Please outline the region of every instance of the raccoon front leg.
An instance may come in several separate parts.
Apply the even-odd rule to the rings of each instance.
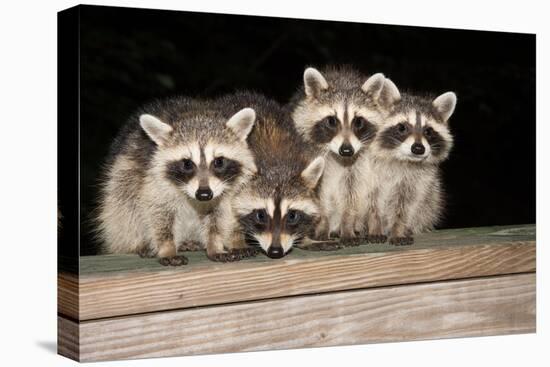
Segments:
[[[245,258],[256,256],[257,252],[255,248],[246,247],[240,248],[232,248],[225,251],[221,237],[217,234],[212,236],[207,245],[207,257],[211,260],[217,262],[232,262],[241,260]]]
[[[182,255],[177,255],[177,248],[174,239],[173,230],[174,216],[171,214],[160,214],[156,216],[154,224],[154,241],[156,245],[157,254],[160,264],[166,266],[178,266],[188,264],[188,259]]]
[[[377,212],[375,210],[371,210],[367,216],[367,235],[366,240],[370,243],[385,243],[387,240],[387,236],[383,234],[383,227],[381,219]]]
[[[320,220],[318,224],[315,229],[313,238],[316,240],[322,241],[326,241],[330,239],[330,227],[328,217],[324,215],[322,215]]]
[[[220,262],[232,262],[251,257],[256,256],[257,252],[257,249],[246,246],[243,236],[239,233],[235,231],[230,231],[230,233],[219,233],[228,231],[220,231],[220,229],[225,227],[223,223],[215,222],[210,229],[206,249],[208,258],[213,261]],[[223,246],[225,242],[227,245]]]
[[[344,215],[340,225],[340,242],[342,246],[348,247],[352,247],[357,246],[361,243],[361,239],[357,237],[355,231],[355,227],[356,216],[353,214]]]
[[[414,244],[414,239],[412,236],[412,232],[408,229],[407,229],[405,225],[401,223],[396,223],[391,230],[389,243],[393,245],[400,246],[405,246]]]
[[[407,228],[406,224],[407,206],[405,202],[404,198],[399,198],[393,218],[393,223],[390,228],[389,243],[393,245],[400,246],[412,245],[414,241],[412,236],[412,232]]]

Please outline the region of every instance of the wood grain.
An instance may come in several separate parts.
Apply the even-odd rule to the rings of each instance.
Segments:
[[[79,313],[61,297],[59,306],[60,312],[75,319],[84,320],[183,308],[326,292],[392,285],[528,272],[535,271],[536,253],[534,241],[501,243],[408,249],[386,252],[321,256],[302,259],[296,259],[290,256],[280,261],[268,261],[227,264],[212,264],[176,269],[163,269],[159,271],[126,272],[82,275],[79,282]]]
[[[58,335],[57,346],[58,354],[62,355],[77,361],[80,359],[79,342],[79,331],[80,327],[78,323],[58,316]]]
[[[70,273],[60,273],[58,276],[58,290],[57,294],[58,306],[58,311],[66,315],[73,317],[74,319],[78,319],[78,317],[74,317],[79,314],[79,278],[77,275]]]
[[[214,306],[102,320],[85,321],[78,324],[80,336],[80,361],[91,361],[249,351],[342,345],[411,340],[535,332],[535,274],[516,275],[379,288],[305,296],[219,306]]]

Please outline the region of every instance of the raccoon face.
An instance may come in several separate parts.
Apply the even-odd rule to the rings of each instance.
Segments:
[[[245,183],[256,170],[251,153],[246,145],[246,138],[251,130],[255,120],[255,111],[248,108],[240,111],[227,121],[222,131],[218,131],[212,134],[198,133],[188,136],[172,126],[165,123],[153,116],[145,114],[140,117],[140,124],[149,137],[156,143],[158,148],[153,160],[152,169],[155,174],[165,179],[192,200],[200,202],[209,202],[218,198],[228,191]]]
[[[349,84],[337,86],[332,86],[319,71],[313,68],[307,68],[304,73],[304,82],[305,98],[296,106],[293,116],[298,131],[309,141],[331,152],[344,160],[351,159],[368,147],[376,135],[379,123],[383,120],[383,113],[382,104],[387,96],[381,93],[385,77],[380,73],[373,75],[362,84]]]
[[[453,139],[448,126],[448,121],[454,110],[456,103],[456,95],[451,92],[447,92],[432,101],[412,96],[405,96],[395,107],[395,112],[390,115],[386,121],[377,138],[379,149],[379,154],[396,160],[403,161],[436,164],[446,159],[453,144]],[[392,82],[388,78],[388,83]]]
[[[260,246],[269,258],[281,258],[291,250],[294,244],[298,243],[308,236],[318,222],[320,209],[318,199],[315,192],[316,187],[324,169],[324,158],[318,157],[303,171],[298,179],[290,178],[286,183],[270,187],[271,183],[262,176],[255,178],[241,194],[236,198],[234,206],[239,217],[239,221],[248,243]]]

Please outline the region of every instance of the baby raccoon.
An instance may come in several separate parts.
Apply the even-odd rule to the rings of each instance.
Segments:
[[[333,233],[339,235],[341,245],[359,245],[357,234],[364,231],[367,220],[365,216],[371,185],[368,152],[378,130],[378,125],[385,119],[384,110],[380,107],[387,103],[388,96],[383,88],[385,77],[380,73],[367,77],[350,68],[329,68],[322,73],[313,68],[307,68],[304,73],[304,87],[293,97],[290,106],[297,130],[308,143],[326,154],[326,167],[320,186],[321,210],[322,218],[315,234],[316,239],[323,240],[329,239]],[[372,242],[384,242],[383,236],[373,236],[366,239]]]
[[[456,103],[456,95],[452,92],[445,93],[436,98],[430,98],[401,93],[390,79],[385,79],[384,88],[392,101],[387,106],[389,114],[381,126],[378,134],[371,148],[371,174],[377,181],[373,195],[371,212],[379,218],[382,228],[369,228],[369,231],[389,233],[390,243],[398,245],[407,245],[413,243],[412,235],[433,228],[440,218],[443,206],[443,193],[440,182],[438,165],[447,158],[453,144],[453,138],[449,130],[448,120],[454,111]]]
[[[318,222],[320,210],[316,188],[324,168],[324,158],[313,156],[313,151],[304,143],[295,130],[289,115],[275,102],[257,94],[243,93],[226,98],[223,103],[231,103],[236,109],[246,106],[253,107],[257,114],[257,120],[248,138],[248,144],[254,155],[258,173],[235,198],[234,205],[248,243],[257,245],[271,258],[280,258],[289,252],[294,245],[301,245],[305,242]]]
[[[235,250],[243,241],[234,235],[238,225],[231,207],[231,198],[256,172],[254,161],[246,141],[255,121],[255,111],[250,108],[236,109],[228,119],[228,106],[218,103],[182,98],[174,98],[149,105],[131,119],[114,142],[106,169],[105,181],[102,186],[98,218],[98,233],[105,253],[135,253],[147,257],[159,256],[162,265],[179,265],[187,263],[187,258],[177,255],[177,249],[205,249],[209,258],[219,261],[228,261],[252,254],[245,249]]]

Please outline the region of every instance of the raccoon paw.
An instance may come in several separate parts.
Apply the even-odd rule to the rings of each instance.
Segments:
[[[196,241],[185,241],[180,244],[179,249],[182,251],[199,251],[203,249],[200,243]]]
[[[366,237],[366,241],[369,243],[385,243],[387,240],[387,236],[383,235],[369,235]]]
[[[137,254],[142,258],[153,258],[157,256],[158,250],[149,247],[149,246],[145,246],[138,249]]]
[[[164,257],[160,258],[159,261],[160,264],[166,266],[179,266],[188,264],[188,260],[185,256],[181,255],[174,255],[176,256]]]
[[[245,248],[232,250],[231,252],[234,252],[239,253],[242,259],[246,258],[255,257],[258,253],[259,252],[257,248],[253,247],[247,247]]]
[[[334,251],[343,248],[342,244],[338,242],[317,242],[304,246],[299,246],[300,249],[312,251]]]
[[[253,248],[246,248],[244,249],[236,249],[223,253],[218,253],[211,255],[206,255],[211,261],[220,262],[233,262],[237,261],[257,255],[257,250]]]
[[[413,237],[392,237],[391,239],[390,237],[389,243],[396,246],[406,246],[411,245],[415,242],[414,241]]]

